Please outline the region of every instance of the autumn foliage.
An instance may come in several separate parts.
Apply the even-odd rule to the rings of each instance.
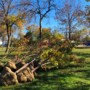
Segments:
[[[22,54],[24,53],[23,52],[27,51],[27,53],[23,55],[25,56],[27,56],[31,54],[31,60],[36,57],[40,56],[40,58],[36,60],[40,60],[38,61],[42,63],[40,64],[44,64],[49,63],[58,68],[59,67],[66,66],[64,65],[68,62],[71,62],[71,59],[69,58],[70,56],[69,54],[75,46],[75,44],[71,43],[71,41],[69,40],[65,41],[61,41],[62,35],[61,36],[58,32],[57,36],[56,34],[52,37],[53,36],[49,36],[52,38],[49,39],[49,43],[43,41],[47,38],[44,39],[44,40],[37,39],[34,43],[30,44],[27,43],[29,42],[28,38],[26,39],[27,38],[22,38],[16,42],[14,44],[15,47],[13,47],[15,48],[10,50],[14,53],[18,53],[18,57],[19,56]],[[71,55],[72,58],[74,58],[73,56],[75,55]],[[34,58],[33,54],[36,54]]]

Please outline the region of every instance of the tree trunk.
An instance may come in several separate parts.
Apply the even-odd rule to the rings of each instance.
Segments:
[[[41,48],[42,44],[42,30],[41,23],[42,19],[41,18],[41,13],[40,16],[40,32],[39,36],[40,40],[41,44],[40,42],[40,46],[41,50],[40,48],[40,55],[42,52],[42,46]]]
[[[70,15],[70,11],[68,11],[68,19],[69,31],[69,40],[71,40],[71,20]]]
[[[8,53],[11,41],[10,36],[9,34],[8,36],[8,43],[6,49],[6,53]]]
[[[37,57],[28,63],[27,63],[22,67],[15,72],[16,73],[18,73],[25,68],[30,64],[39,58],[41,56],[39,56]]]
[[[8,53],[11,41],[11,37],[10,39],[11,35],[11,27],[9,32],[9,28],[8,25],[6,25],[7,29],[8,41],[8,43],[6,49],[6,53]]]
[[[67,25],[66,27],[66,41],[67,39]]]
[[[69,21],[69,40],[71,40],[71,23]]]
[[[42,22],[41,18],[41,14],[40,16],[40,32],[39,37],[42,38],[42,34],[41,27],[41,20]]]

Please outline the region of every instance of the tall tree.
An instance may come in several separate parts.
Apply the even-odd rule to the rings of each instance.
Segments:
[[[52,10],[55,9],[55,3],[54,0],[24,0],[24,2],[22,2],[22,4],[24,7],[22,11],[24,10],[25,13],[29,13],[29,15],[33,16],[32,15],[35,15],[35,16],[39,15],[39,27],[40,27],[40,34],[39,34],[39,38],[41,38],[42,37],[42,30],[41,30],[41,27],[42,27],[42,21],[45,17],[47,17],[48,13]],[[24,9],[25,9],[25,10]],[[30,12],[30,13],[29,12]]]
[[[0,24],[6,25],[4,26],[6,26],[6,30],[8,38],[8,45],[6,51],[7,53],[8,51],[8,49],[10,45],[10,40],[11,32],[10,34],[11,29],[8,21],[8,14],[9,16],[12,11],[13,9],[14,11],[14,5],[12,5],[12,4],[14,0],[0,0],[0,16],[1,20],[0,18]],[[2,22],[3,22],[4,23],[2,23]]]
[[[71,39],[71,34],[73,29],[75,28],[74,25],[77,24],[77,19],[82,13],[80,6],[78,2],[75,1],[77,0],[65,0],[65,2],[63,2],[62,7],[60,6],[56,11],[56,19],[59,20],[59,24],[64,27],[61,27],[69,31],[69,39]]]
[[[85,26],[89,26],[90,29],[90,5],[88,5],[87,4],[86,8],[85,12],[86,10],[85,15],[86,19],[87,23],[86,22],[87,25]],[[88,2],[90,2],[90,0],[85,0]]]
[[[37,9],[36,14],[38,14],[40,18],[39,21],[40,25],[39,23],[40,31],[40,35],[39,35],[41,39],[42,36],[41,25],[42,27],[41,23],[43,19],[44,18],[45,18],[48,13],[55,8],[55,4],[54,0],[37,0]]]
[[[24,16],[23,15],[19,13],[18,16],[17,16],[13,14],[17,13],[17,11],[15,7],[17,6],[14,0],[0,0],[0,19],[1,17],[0,21],[0,25],[5,25],[6,26],[6,30],[8,39],[8,44],[6,50],[7,54],[10,46],[11,40],[11,33],[13,25],[17,25],[18,27],[22,25],[20,24],[22,24],[20,18],[21,20]]]

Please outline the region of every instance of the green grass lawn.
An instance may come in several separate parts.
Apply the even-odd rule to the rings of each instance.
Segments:
[[[15,55],[18,55],[18,51],[17,53],[10,53],[9,56],[1,61],[3,63],[5,63],[15,57]],[[5,54],[6,47],[3,47],[3,50],[2,47],[0,47],[0,59],[1,59],[6,55],[8,54],[6,52]],[[25,53],[29,53],[26,51],[22,52]],[[27,57],[26,61],[28,59]],[[29,59],[30,59],[30,58],[29,57]]]
[[[6,46],[5,48],[4,46],[2,51],[2,47],[0,47],[0,58],[1,60],[3,56],[4,57],[6,55],[8,54],[6,52],[5,54]],[[3,63],[5,63],[15,57],[15,54],[13,53],[11,54],[6,58],[1,61]]]
[[[33,82],[25,83],[24,84],[22,83],[15,85],[6,87],[2,86],[1,85],[0,90],[90,90],[90,48],[77,48],[71,53],[75,53],[78,57],[82,57],[86,58],[86,62],[81,64],[76,64],[72,63],[66,66],[65,68],[61,69],[51,68],[53,69],[47,69],[47,71],[41,70],[43,71],[38,72],[41,76],[36,78]],[[5,53],[1,51],[0,52],[0,56],[3,56]],[[10,60],[12,56],[11,56],[7,58],[6,61]],[[2,62],[4,62],[3,60]]]

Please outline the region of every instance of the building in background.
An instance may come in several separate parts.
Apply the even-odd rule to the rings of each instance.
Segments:
[[[2,38],[0,38],[0,47],[2,44]]]
[[[6,46],[8,43],[8,41],[6,41],[5,42],[4,37],[0,37],[0,46]]]

